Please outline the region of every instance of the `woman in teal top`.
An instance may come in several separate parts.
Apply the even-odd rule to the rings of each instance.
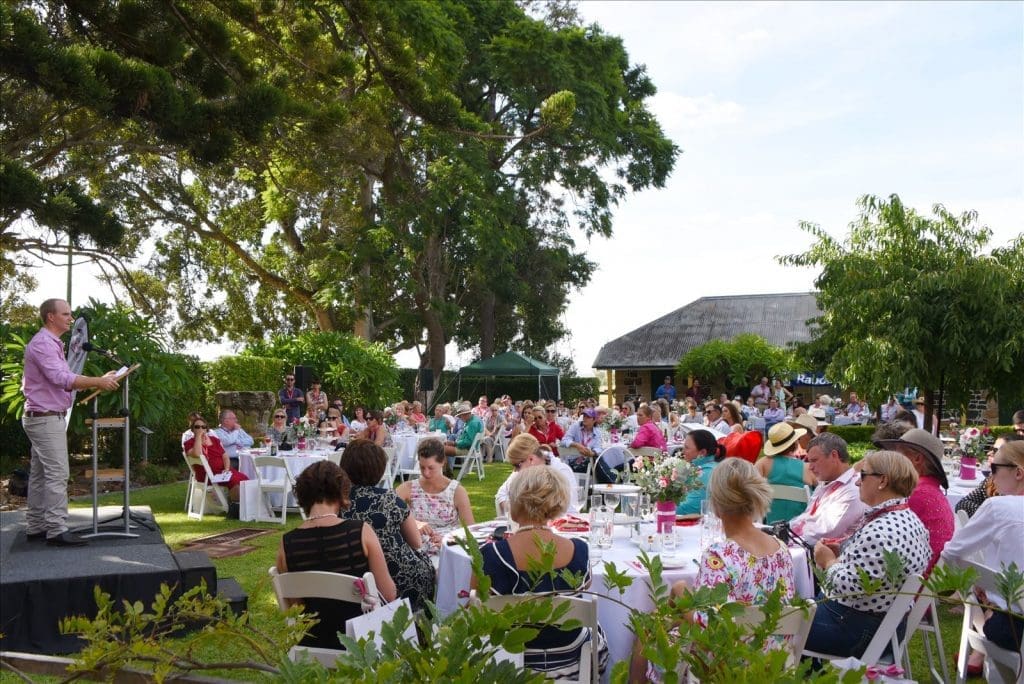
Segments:
[[[715,465],[725,457],[725,447],[719,444],[712,433],[704,429],[696,429],[686,435],[682,452],[683,458],[694,466],[700,469],[700,477],[703,484],[702,488],[689,492],[685,499],[677,504],[676,511],[678,515],[699,514],[701,510],[701,503],[706,499],[709,482]]]
[[[790,423],[779,423],[770,428],[764,450],[765,456],[756,462],[756,466],[759,472],[772,484],[802,487],[806,484],[812,486],[816,485],[816,479],[810,471],[806,464],[794,455],[798,447],[799,438],[806,434],[806,430],[802,428],[794,428]],[[807,503],[780,499],[773,499],[772,504],[765,518],[765,523],[770,524],[781,521],[788,521],[805,510]]]

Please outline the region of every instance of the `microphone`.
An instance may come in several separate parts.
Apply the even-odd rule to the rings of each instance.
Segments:
[[[121,365],[126,365],[123,361],[116,356],[113,352],[99,347],[89,342],[82,343],[82,349],[88,352],[95,352]]]

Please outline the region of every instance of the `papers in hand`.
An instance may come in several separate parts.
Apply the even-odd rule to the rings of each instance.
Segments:
[[[211,482],[218,484],[224,483],[230,481],[231,477],[230,471],[212,475]]]
[[[121,378],[129,372],[130,368],[126,366],[121,366],[116,372],[115,377],[119,379]]]

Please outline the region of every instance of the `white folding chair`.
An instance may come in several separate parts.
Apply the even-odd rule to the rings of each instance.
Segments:
[[[496,462],[507,460],[507,449],[509,441],[505,430],[501,430],[494,436],[494,443],[493,460]]]
[[[363,595],[358,584],[360,579],[367,596],[377,599],[378,595],[374,575],[369,571],[360,578],[344,574],[319,571],[309,571],[278,573],[276,566],[268,569],[270,575],[279,607],[284,612],[294,603],[306,598],[321,598],[359,604],[363,603]],[[311,647],[296,645],[289,650],[289,658],[294,662],[304,654],[328,668],[332,668],[344,650]],[[378,599],[370,608],[374,609],[381,603]]]
[[[344,449],[338,449],[328,453],[327,460],[331,462],[336,465],[340,465],[341,460]]]
[[[957,665],[957,684],[964,684],[966,677],[966,670],[969,647],[985,654],[985,674],[988,682],[1019,683],[1024,681],[1024,642],[1016,652],[1000,647],[988,640],[983,631],[985,619],[984,610],[980,607],[972,594],[964,604],[964,616]],[[989,595],[1000,595],[996,579],[997,571],[979,563],[968,561],[962,565],[973,569],[979,574],[974,587],[982,589]],[[1019,615],[1024,615],[1024,596],[1018,596],[1016,601],[1009,602],[1010,610]]]
[[[189,480],[186,495],[185,510],[187,514],[191,509],[192,495],[195,488],[196,481],[194,469],[191,467],[188,454],[183,449],[182,454],[189,474]]]
[[[905,642],[908,646],[915,633],[921,633],[929,669],[934,681],[943,684],[950,681],[948,667],[945,654],[941,631],[937,622],[937,606],[932,595],[921,594],[916,599],[907,619]],[[909,648],[904,648],[902,665],[908,679],[912,679],[911,664],[909,654]],[[937,668],[932,650],[932,639],[935,639],[935,649],[939,663]]]
[[[260,504],[256,517],[257,521],[285,524],[288,510],[288,498],[293,493],[294,482],[287,469],[286,461],[282,457],[272,456],[257,456],[253,458],[260,498]],[[275,515],[273,502],[271,497],[276,494],[281,496],[281,512],[280,516]],[[272,476],[267,474],[272,467]]]
[[[188,519],[202,520],[206,510],[207,500],[211,494],[214,498],[209,501],[215,507],[219,506],[223,512],[227,512],[229,505],[227,497],[222,487],[211,482],[214,475],[205,456],[201,454],[197,457],[185,452],[185,460],[189,467],[191,474],[187,499],[188,510]],[[194,467],[200,467],[205,471],[206,477],[200,482],[194,473]],[[198,503],[198,510],[195,509]]]
[[[902,662],[906,638],[899,640],[897,631],[915,600],[923,582],[922,576],[918,574],[909,575],[899,590],[886,614],[859,660],[872,666],[880,662],[887,647],[892,646],[892,662],[897,663]],[[840,660],[844,657],[804,650],[803,656],[827,660]]]
[[[596,596],[578,596],[550,595],[551,600],[557,605],[568,604],[569,608],[561,618],[550,624],[554,626],[561,625],[570,620],[578,620],[584,628],[590,629],[591,639],[581,646],[579,676],[577,680],[559,679],[558,681],[596,684],[600,681],[598,637],[598,612]],[[508,606],[523,602],[537,600],[538,596],[533,594],[518,594],[514,595],[492,595],[478,599],[488,608],[499,612]],[[474,601],[475,589],[470,600]]]
[[[458,470],[457,481],[460,483],[467,471],[476,471],[480,480],[484,479],[484,473],[481,443],[484,434],[481,432],[474,437],[469,449],[465,455],[457,455],[454,457]],[[461,466],[457,463],[461,458]]]
[[[397,448],[393,446],[383,448],[387,457],[385,469],[378,486],[387,489],[393,488],[394,480],[397,474],[398,469],[397,456]]]
[[[956,511],[955,515],[954,524],[954,531],[956,531],[963,527],[969,521],[970,517],[967,511],[963,509]]]

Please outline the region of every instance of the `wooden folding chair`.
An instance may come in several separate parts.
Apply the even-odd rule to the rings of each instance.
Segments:
[[[223,512],[227,512],[229,507],[228,499],[222,487],[211,482],[214,475],[205,456],[201,454],[197,457],[185,452],[185,460],[189,467],[191,474],[187,498],[188,514],[189,519],[201,520],[206,510],[207,499],[212,494],[215,498],[210,502],[215,506],[219,506]],[[204,470],[206,477],[201,482],[195,477],[194,468],[198,466]],[[195,509],[198,502],[198,510]]]
[[[985,619],[984,610],[980,607],[972,594],[964,603],[964,616],[957,665],[957,684],[964,684],[966,677],[967,660],[969,648],[983,652],[986,656],[985,664],[987,682],[1021,683],[1024,679],[1024,640],[1017,652],[1005,649],[991,642],[984,634],[983,627]],[[979,574],[974,587],[982,589],[989,595],[999,595],[997,572],[991,568],[976,562],[968,561],[961,564],[974,569]],[[1008,602],[1011,611],[1019,615],[1024,615],[1024,596],[1018,596],[1015,601]]]
[[[270,575],[279,607],[283,612],[293,604],[307,598],[331,599],[350,603],[363,604],[364,595],[377,599],[371,608],[375,609],[380,603],[374,577],[371,572],[367,572],[360,578],[344,574],[319,571],[309,571],[278,573],[277,567],[269,567],[268,574]],[[332,668],[344,650],[312,647],[297,645],[290,649],[289,658],[294,662],[305,654],[326,667]]]

